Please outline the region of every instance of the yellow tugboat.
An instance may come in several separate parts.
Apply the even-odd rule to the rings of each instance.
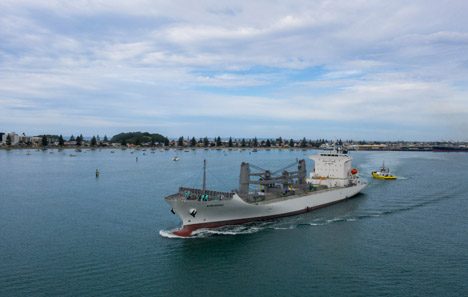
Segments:
[[[393,180],[397,178],[395,176],[390,174],[389,169],[390,168],[385,168],[384,163],[383,163],[382,167],[377,171],[372,172],[372,176],[375,178],[389,180]]]

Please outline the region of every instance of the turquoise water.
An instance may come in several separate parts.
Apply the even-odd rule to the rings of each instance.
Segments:
[[[352,152],[353,164],[370,183],[363,193],[348,201],[302,215],[268,222],[201,231],[187,239],[171,238],[170,231],[181,227],[179,218],[171,213],[163,197],[175,192],[179,186],[201,186],[202,160],[206,157],[208,166],[207,187],[224,191],[237,188],[240,163],[245,160],[263,168],[279,169],[316,151],[266,151],[252,152],[205,150],[189,151],[152,151],[111,150],[74,152],[70,150],[31,151],[29,156],[25,150],[1,151],[0,158],[0,296],[322,296],[468,296],[468,185],[467,181],[468,153],[398,152]],[[395,181],[371,180],[370,173],[381,165],[382,160],[399,179]],[[177,163],[171,160],[177,152],[180,159]],[[313,161],[307,161],[308,170],[313,169]],[[96,179],[95,170],[101,171]]]

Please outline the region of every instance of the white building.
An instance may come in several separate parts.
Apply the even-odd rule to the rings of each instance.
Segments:
[[[38,145],[41,143],[42,139],[42,137],[41,137],[33,136],[35,137],[31,137],[30,140],[33,144],[37,146]]]
[[[24,143],[29,143],[30,141],[30,137],[26,136],[24,133],[20,136],[19,137],[19,142]]]
[[[10,136],[11,141],[11,145],[15,145],[19,143],[19,137],[15,132],[11,132],[7,134],[4,134],[2,137],[2,143],[4,143],[6,144],[8,136]]]

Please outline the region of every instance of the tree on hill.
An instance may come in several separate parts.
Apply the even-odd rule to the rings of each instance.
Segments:
[[[47,146],[48,144],[48,140],[45,134],[44,136],[43,134],[41,142],[42,146]]]
[[[131,132],[127,133],[121,133],[113,136],[110,141],[116,143],[121,143],[124,138],[126,142],[136,144],[138,138],[140,142],[140,143],[144,143],[151,142],[151,139],[154,139],[155,142],[161,142],[161,143],[165,142],[165,137],[159,134],[155,133],[156,134],[151,134],[147,132]]]
[[[229,138],[228,147],[232,147],[233,146],[232,137]]]
[[[294,147],[294,140],[292,139],[290,139],[289,144],[290,147]]]
[[[125,139],[122,139],[121,144],[123,146],[127,146],[127,143]]]
[[[300,144],[301,149],[302,148],[305,148],[307,146],[307,142],[305,137],[304,137]]]
[[[81,146],[82,144],[82,136],[81,135],[77,137],[76,140],[76,144],[77,146]]]
[[[258,146],[258,141],[256,137],[255,137],[253,141],[253,146],[256,147]]]
[[[164,145],[167,146],[169,146],[169,140],[166,136],[163,141],[164,141]]]
[[[72,134],[69,140],[70,141],[75,141],[75,138]]]
[[[276,138],[278,139],[276,140],[279,146],[281,146],[283,143],[282,137],[278,137],[280,138]]]
[[[8,134],[6,138],[6,144],[9,146],[11,146],[12,141],[11,138],[10,134]]]
[[[209,145],[209,141],[207,137],[205,137],[203,141],[205,147],[208,147]]]
[[[61,134],[59,137],[59,146],[63,146],[64,144],[64,140]]]
[[[104,140],[102,141],[107,142],[108,142],[108,139],[106,135],[104,136]]]
[[[155,142],[154,138],[151,138],[151,143],[150,144],[153,148],[155,146]]]
[[[95,136],[93,136],[91,140],[90,144],[92,147],[96,146],[97,142],[97,140]]]
[[[221,138],[218,136],[216,140],[216,146],[218,146],[218,147],[222,145]]]
[[[178,146],[184,146],[184,138],[182,135],[180,138],[179,136],[178,142]]]
[[[245,147],[246,146],[246,142],[244,137],[241,142],[241,147]]]
[[[197,142],[195,138],[196,137],[192,137],[190,145],[193,147],[195,147],[196,146]]]
[[[271,147],[271,143],[269,139],[268,138],[265,144],[266,147]]]

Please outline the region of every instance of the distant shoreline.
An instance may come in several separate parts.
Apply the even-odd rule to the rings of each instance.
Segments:
[[[17,146],[13,147],[0,147],[0,150],[78,150],[76,149],[85,150],[103,150],[101,149],[110,150],[176,150],[180,151],[189,150],[254,150],[294,150],[299,151],[318,150],[322,150],[326,151],[328,149],[316,148],[307,148],[273,147],[267,148],[269,147],[183,147],[185,148],[177,147],[111,147],[107,146],[103,147],[76,147],[78,146],[70,147],[24,147]],[[425,147],[423,148],[410,149],[402,148],[404,149],[390,148],[368,149],[349,149],[349,151],[400,151],[423,152],[429,152],[433,151],[433,147]]]

